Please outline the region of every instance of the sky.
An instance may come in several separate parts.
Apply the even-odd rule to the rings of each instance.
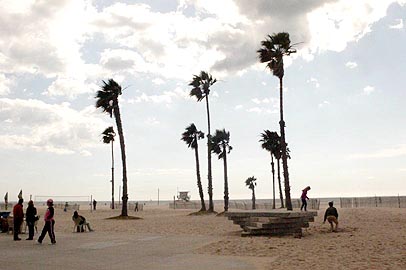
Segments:
[[[257,49],[268,34],[285,31],[290,33],[292,43],[296,44],[297,53],[285,58],[284,97],[284,113],[286,124],[286,139],[293,158],[288,161],[292,198],[298,198],[304,186],[312,186],[309,197],[386,196],[406,195],[406,93],[405,89],[406,65],[406,0],[376,0],[275,1],[261,0],[167,0],[137,1],[87,0],[0,0],[0,164],[0,195],[9,192],[9,200],[15,200],[21,188],[25,199],[58,196],[92,196],[98,200],[109,200],[111,196],[111,148],[102,142],[100,133],[109,126],[115,126],[115,121],[95,107],[95,94],[105,80],[112,78],[121,84],[124,90],[119,99],[126,145],[129,200],[156,200],[159,192],[161,200],[170,200],[179,191],[190,191],[193,199],[198,199],[194,153],[181,139],[181,134],[191,122],[207,134],[206,105],[189,96],[189,81],[203,69],[218,79],[209,96],[212,131],[225,128],[230,134],[230,144],[234,147],[228,157],[230,199],[249,199],[252,193],[245,185],[245,179],[254,175],[257,179],[256,198],[265,199],[272,197],[272,179],[269,154],[260,148],[260,133],[267,129],[279,132],[278,79],[258,61]],[[223,162],[213,155],[213,183],[215,200],[223,197]],[[207,153],[203,139],[200,143],[200,156],[203,187],[207,191]],[[116,201],[121,182],[120,146],[115,143]]]

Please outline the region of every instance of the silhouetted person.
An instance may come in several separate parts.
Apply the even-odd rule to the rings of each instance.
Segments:
[[[304,211],[307,211],[307,201],[305,201],[310,199],[307,196],[307,192],[311,189],[310,186],[307,186],[306,188],[302,190],[301,201],[302,201],[301,212],[304,208]]]
[[[323,223],[327,222],[326,221],[326,220],[330,223],[331,229],[332,232],[336,232],[338,227],[338,213],[336,208],[334,207],[333,206],[333,201],[332,201],[327,204],[329,204],[329,208],[327,208],[324,217],[324,219]],[[335,230],[333,224],[333,223],[335,223]]]
[[[18,241],[22,239],[18,237],[19,232],[20,234],[20,229],[23,222],[24,217],[23,206],[23,199],[19,199],[18,203],[14,206],[13,211],[13,222],[14,224],[13,229],[14,241]]]
[[[94,198],[93,203],[93,210],[97,210],[96,209],[97,202]]]
[[[138,206],[138,202],[136,202],[135,205],[135,211],[138,212],[139,211]]]
[[[34,206],[34,204],[32,200],[31,199],[28,203],[28,206],[26,210],[26,223],[28,227],[29,231],[29,237],[25,240],[33,240],[34,234],[34,229],[35,223],[38,219],[37,214],[37,210]]]

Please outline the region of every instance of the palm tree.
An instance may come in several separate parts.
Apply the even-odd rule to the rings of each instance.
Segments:
[[[103,85],[97,93],[95,97],[97,99],[96,104],[96,108],[102,108],[103,112],[108,113],[112,118],[114,114],[120,141],[123,174],[122,179],[123,183],[122,198],[122,211],[121,216],[126,217],[128,216],[127,209],[128,194],[127,189],[127,176],[126,159],[124,138],[121,117],[118,98],[122,93],[122,89],[120,85],[112,79],[109,79],[108,82],[103,81]]]
[[[112,169],[111,167],[112,173],[111,181],[112,183],[112,204],[111,208],[113,209],[115,208],[114,195],[114,149],[113,144],[116,135],[112,126],[107,128],[102,132],[103,138],[103,143],[108,144],[112,143],[111,144],[111,148],[112,164]]]
[[[222,130],[216,130],[215,135],[212,137],[210,142],[212,151],[216,154],[217,154],[219,159],[223,159],[224,165],[224,211],[226,212],[228,211],[229,199],[228,185],[227,166],[227,153],[231,153],[229,152],[233,149],[232,148],[229,144],[230,136],[230,132],[226,132],[225,128]]]
[[[182,137],[181,140],[185,141],[188,146],[189,147],[195,150],[196,169],[197,183],[199,191],[199,193],[201,201],[201,207],[200,211],[206,211],[206,209],[203,192],[200,173],[200,168],[198,150],[198,140],[204,138],[204,133],[200,131],[198,131],[194,123],[193,123],[186,127],[186,131],[182,133]]]
[[[257,52],[259,55],[259,59],[261,63],[267,63],[267,67],[272,71],[273,75],[279,78],[280,102],[280,122],[281,144],[282,160],[284,172],[285,186],[285,193],[287,210],[293,210],[291,201],[289,177],[286,150],[287,146],[285,136],[285,124],[283,116],[283,81],[284,71],[283,56],[288,56],[291,54],[296,52],[296,49],[292,48],[290,41],[289,34],[285,32],[281,32],[276,34],[270,35],[265,40],[261,42],[261,48]]]
[[[190,96],[195,96],[198,102],[202,101],[204,98],[206,101],[206,106],[208,126],[207,140],[208,158],[208,187],[209,203],[209,207],[208,212],[213,212],[214,210],[213,198],[212,175],[211,151],[210,144],[211,137],[210,126],[209,100],[208,98],[210,93],[210,88],[217,80],[208,73],[203,71],[201,71],[199,76],[194,74],[192,82],[189,85],[193,87],[190,92]]]
[[[277,173],[278,179],[279,193],[281,204],[281,208],[284,208],[284,202],[282,188],[280,172],[280,160],[282,156],[281,149],[281,142],[280,138],[278,134],[276,134],[277,138],[276,137],[277,143],[276,148],[273,154],[277,160]],[[288,158],[290,158],[289,153],[289,148],[287,148],[287,154]]]
[[[272,132],[268,130],[265,130],[261,135],[261,140],[260,140],[262,148],[268,151],[271,155],[271,163],[273,182],[273,207],[271,208],[275,209],[275,177],[274,160],[273,158],[274,154],[277,150],[278,144],[278,140],[279,136],[278,136],[277,132]]]
[[[247,178],[245,182],[246,186],[248,186],[248,188],[252,190],[252,209],[254,210],[256,209],[256,205],[255,200],[256,200],[255,195],[255,190],[256,182],[254,181],[258,180],[253,176],[248,178]]]

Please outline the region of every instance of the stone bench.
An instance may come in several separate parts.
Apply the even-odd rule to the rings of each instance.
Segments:
[[[311,211],[304,212],[300,211],[288,211],[284,209],[277,209],[279,210],[261,211],[254,210],[250,211],[238,211],[226,212],[225,215],[228,219],[233,221],[234,224],[238,224],[243,230],[241,236],[251,236],[258,235],[271,236],[294,235],[302,235],[302,228],[306,228],[309,227],[309,222],[313,222],[316,215],[317,217],[317,211]]]

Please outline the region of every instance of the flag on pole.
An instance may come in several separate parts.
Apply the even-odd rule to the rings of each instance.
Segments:
[[[18,195],[18,197],[19,199],[23,199],[22,192],[22,191],[21,189]]]
[[[7,191],[4,197],[5,204],[8,204],[8,193]]]

